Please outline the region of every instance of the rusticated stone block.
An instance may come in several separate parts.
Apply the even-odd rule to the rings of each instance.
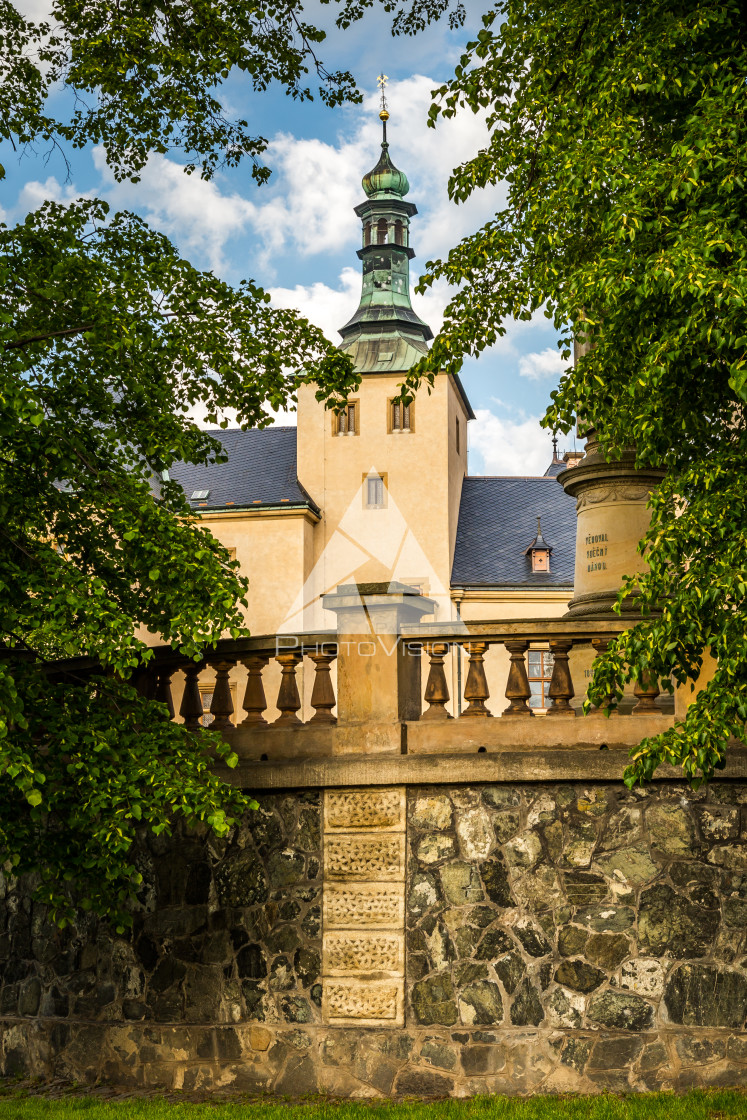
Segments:
[[[404,933],[395,932],[330,931],[325,933],[323,944],[323,968],[326,976],[376,972],[386,972],[402,975],[404,970]]]
[[[324,925],[326,929],[335,928],[404,928],[404,892],[400,884],[356,883],[327,883],[325,887],[323,899],[324,911]]]
[[[369,981],[363,984],[353,978],[330,978],[324,984],[323,1011],[325,1021],[331,1024],[354,1023],[360,1025],[404,1025],[404,980]]]
[[[380,831],[405,831],[405,789],[349,789],[347,790],[327,790],[325,796],[325,811],[324,828],[327,833],[348,831],[356,829],[368,829]]]
[[[404,834],[365,835],[353,834],[339,834],[327,837],[324,847],[324,871],[326,879],[337,879],[373,881],[380,880],[404,880],[405,856]]]

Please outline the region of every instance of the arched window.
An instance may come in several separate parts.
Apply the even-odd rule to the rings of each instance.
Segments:
[[[369,222],[364,225],[364,247],[371,245],[371,223]]]
[[[404,245],[404,228],[401,220],[396,220],[394,228],[394,235],[395,243],[399,245]]]
[[[380,245],[386,244],[388,235],[388,223],[385,218],[381,218],[377,223],[377,243]]]

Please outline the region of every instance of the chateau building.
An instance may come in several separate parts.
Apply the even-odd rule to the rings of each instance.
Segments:
[[[362,179],[365,200],[354,209],[362,223],[362,290],[358,308],[341,330],[341,348],[350,355],[361,378],[360,387],[338,415],[315,400],[313,385],[300,387],[296,427],[215,431],[228,453],[227,462],[210,466],[181,465],[172,471],[195,509],[214,535],[234,553],[251,582],[247,620],[253,635],[306,633],[335,627],[335,615],[323,607],[322,597],[342,584],[397,582],[415,587],[433,603],[432,622],[561,616],[572,594],[576,525],[575,506],[555,478],[576,456],[554,457],[543,477],[478,477],[468,474],[468,425],[475,415],[458,376],[438,376],[430,393],[425,386],[408,406],[396,400],[403,377],[425,353],[433,332],[411,308],[409,264],[415,254],[410,242],[416,206],[406,200],[409,180],[391,161],[384,120],[381,153],[376,166]],[[535,656],[532,706],[545,708],[550,660]],[[490,677],[505,677],[507,659],[495,658]],[[539,519],[544,550],[533,548]],[[447,663],[455,683],[462,666]]]
[[[340,334],[361,375],[361,385],[339,416],[323,409],[307,386],[299,394],[297,428],[220,432],[229,461],[206,468],[182,465],[173,472],[206,525],[236,556],[251,582],[247,619],[254,637],[221,640],[197,662],[161,646],[133,680],[199,738],[208,721],[233,746],[236,767],[214,761],[217,774],[252,795],[254,805],[224,838],[175,820],[173,834],[140,831],[131,857],[143,880],[129,930],[114,931],[86,912],[61,931],[24,882],[5,872],[0,900],[0,1072],[138,1087],[359,1099],[646,1090],[747,1084],[747,750],[734,744],[716,782],[693,791],[676,768],[663,765],[645,787],[628,789],[622,773],[643,739],[675,728],[692,694],[644,676],[618,706],[580,710],[592,658],[638,619],[633,602],[613,611],[622,578],[644,563],[637,551],[661,471],[636,467],[633,453],[606,460],[590,431],[581,462],[554,457],[543,478],[483,478],[468,474],[466,432],[473,412],[459,379],[443,376],[404,407],[396,387],[426,348],[431,332],[412,309],[409,295],[410,223],[416,213],[384,137],[379,163],[364,179],[361,303]],[[79,680],[97,667],[81,659],[48,665],[50,678]]]

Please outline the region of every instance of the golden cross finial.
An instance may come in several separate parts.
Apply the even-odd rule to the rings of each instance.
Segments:
[[[389,118],[386,97],[386,87],[389,77],[382,72],[377,78],[377,85],[379,86],[381,98],[380,111],[379,118],[385,121]]]

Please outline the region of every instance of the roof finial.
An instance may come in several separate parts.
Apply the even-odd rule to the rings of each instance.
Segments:
[[[558,445],[558,441],[556,433],[554,431],[552,440],[553,448],[553,462],[557,461],[558,457],[558,453],[557,451]]]
[[[537,516],[537,538],[540,538],[542,534],[541,533],[541,520],[540,516]]]
[[[387,147],[386,123],[389,118],[389,114],[387,106],[386,93],[386,87],[388,80],[388,76],[382,72],[377,78],[377,83],[380,90],[380,111],[379,116],[383,125],[383,136],[382,145]]]

